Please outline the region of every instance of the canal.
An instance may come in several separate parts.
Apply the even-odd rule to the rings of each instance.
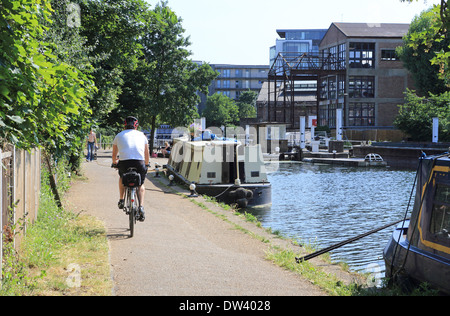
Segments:
[[[273,231],[279,231],[282,235],[320,248],[324,248],[404,218],[415,176],[415,171],[395,170],[387,168],[357,168],[303,163],[281,163],[268,166],[270,181],[272,185],[272,207],[250,210],[265,227],[271,227]],[[331,257],[333,261],[345,261],[353,271],[376,273],[378,277],[384,277],[384,265],[382,254],[395,226],[391,227],[333,251]]]

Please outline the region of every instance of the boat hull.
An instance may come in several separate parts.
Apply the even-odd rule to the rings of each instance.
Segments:
[[[426,282],[433,288],[437,289],[445,294],[450,295],[450,260],[420,249],[408,243],[406,236],[410,221],[406,221],[398,226],[393,233],[389,242],[384,250],[383,255],[386,265],[386,277],[389,278],[397,271],[403,267],[401,271],[401,276],[409,278],[417,283],[421,283]]]
[[[272,203],[271,190],[271,184],[267,182],[263,183],[244,183],[238,186],[231,184],[196,184],[196,193],[209,196],[214,198],[218,201],[228,204],[237,204],[241,207],[255,207],[269,205]],[[182,183],[188,187],[191,183],[174,170],[170,165],[167,165],[167,171],[176,177],[177,181]],[[251,191],[251,198],[248,194],[245,198],[246,201],[242,202],[243,198],[236,192],[240,189],[244,189],[245,192]]]
[[[271,204],[271,185],[266,183],[267,184],[243,184],[239,186],[231,185],[196,185],[196,191],[200,194],[208,195],[215,198],[219,201],[223,202],[227,204],[232,204],[237,203],[236,197],[228,193],[235,192],[237,189],[242,188],[248,190],[252,192],[252,198],[248,200],[247,205],[245,206],[251,207],[262,206]]]

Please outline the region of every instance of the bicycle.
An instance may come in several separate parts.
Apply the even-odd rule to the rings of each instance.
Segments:
[[[122,181],[125,188],[124,205],[123,211],[129,216],[129,222],[130,238],[134,237],[134,228],[136,223],[140,216],[138,210],[139,204],[140,206],[139,195],[137,194],[137,190],[141,185],[141,175],[138,173],[136,168],[127,168],[127,172],[123,174]],[[111,167],[116,169],[118,168],[117,164],[112,164]]]

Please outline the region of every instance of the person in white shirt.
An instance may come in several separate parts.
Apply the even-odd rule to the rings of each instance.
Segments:
[[[145,190],[144,183],[149,163],[149,149],[147,137],[141,132],[137,130],[139,124],[137,118],[130,116],[124,121],[125,130],[118,134],[116,136],[113,142],[113,148],[112,159],[113,165],[117,165],[119,172],[119,188],[120,198],[118,204],[119,209],[123,209],[124,203],[125,188],[122,182],[122,176],[131,167],[136,168],[137,172],[141,174],[141,184],[138,190],[139,202],[139,220],[144,222],[145,218],[144,207]]]

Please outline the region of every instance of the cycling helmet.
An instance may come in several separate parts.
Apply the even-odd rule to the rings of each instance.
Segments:
[[[134,129],[138,127],[139,123],[138,124],[138,119],[132,116],[130,116],[126,118],[124,122],[125,129]]]

